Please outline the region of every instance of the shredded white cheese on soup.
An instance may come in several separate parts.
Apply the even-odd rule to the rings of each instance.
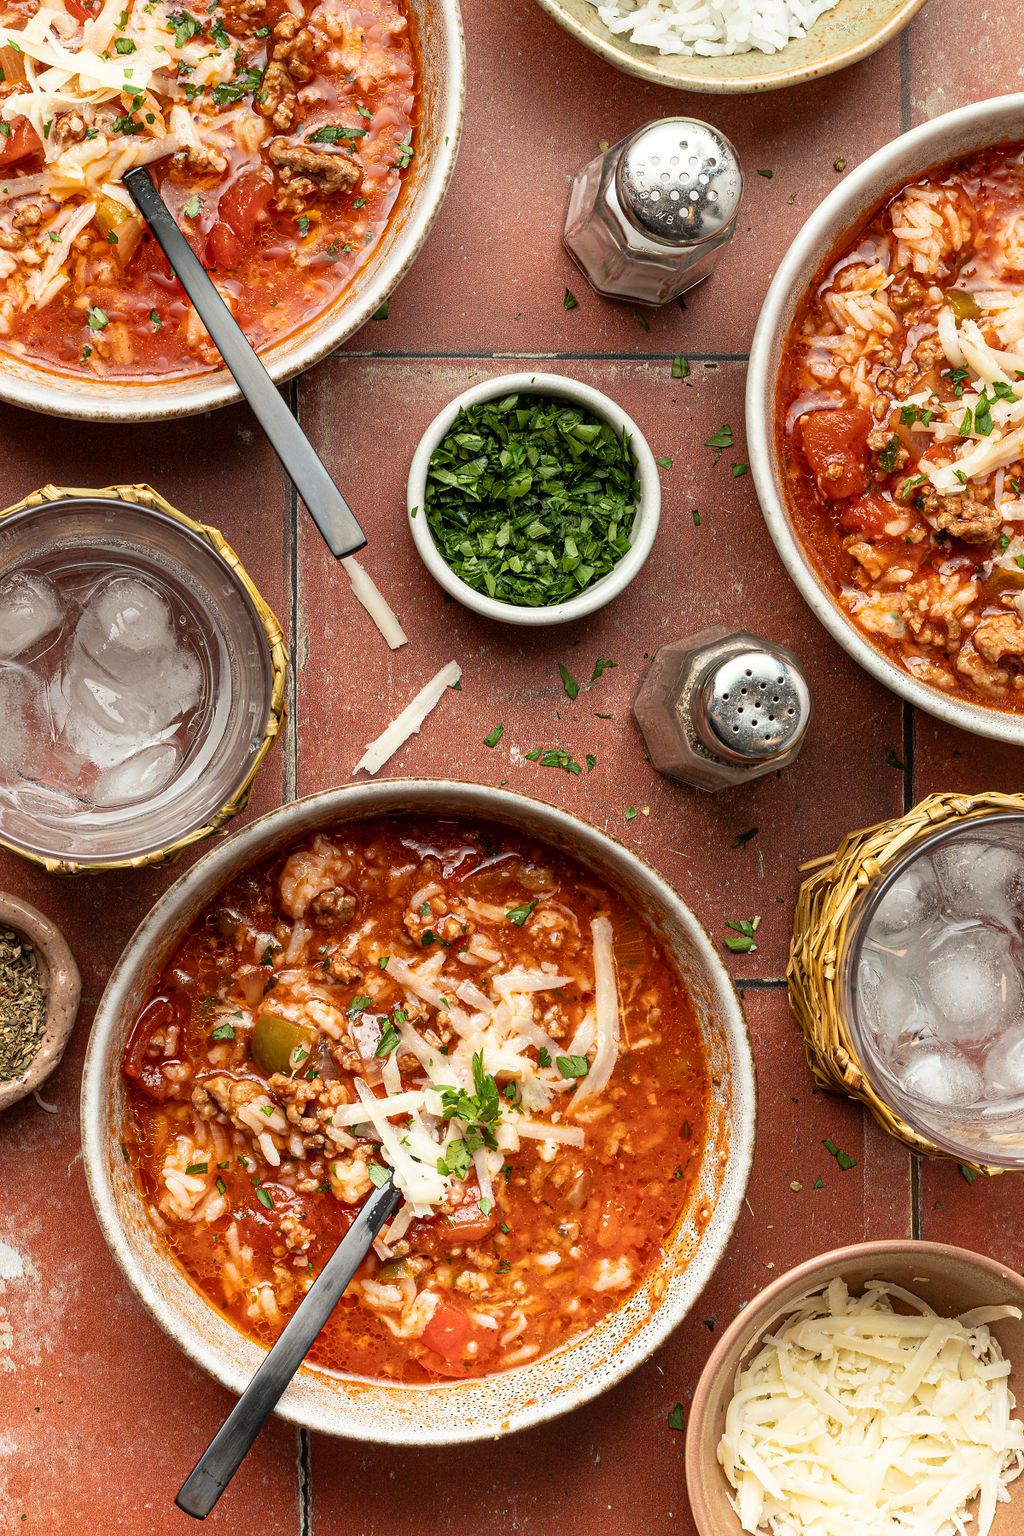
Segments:
[[[1024,1467],[1024,1425],[1011,1415],[1016,1402],[1007,1384],[1010,1368],[987,1324],[1023,1315],[1012,1305],[983,1307],[954,1318],[940,1317],[924,1300],[899,1287],[871,1280],[858,1298],[837,1278],[822,1292],[799,1302],[766,1338],[754,1360],[738,1369],[717,1456],[736,1495],[733,1502],[744,1532],[789,1536],[966,1536],[971,1501],[978,1498],[976,1536],[988,1536],[998,1501],[1008,1501],[1007,1486]]]

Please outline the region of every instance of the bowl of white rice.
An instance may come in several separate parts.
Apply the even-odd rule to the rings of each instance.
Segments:
[[[540,5],[574,37],[615,66],[631,74],[680,89],[724,93],[740,93],[769,90],[817,78],[859,61],[892,39],[924,4],[924,0],[537,0]]]

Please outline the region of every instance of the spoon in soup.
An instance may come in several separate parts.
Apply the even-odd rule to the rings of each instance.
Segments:
[[[210,278],[186,239],[144,167],[139,166],[125,173],[123,182],[220,353],[332,553],[343,560],[365,546],[366,539],[354,515]]]
[[[330,1316],[378,1233],[393,1213],[402,1196],[390,1178],[370,1196],[247,1387],[177,1494],[175,1504],[184,1512],[200,1521],[209,1515],[245,1457]]]

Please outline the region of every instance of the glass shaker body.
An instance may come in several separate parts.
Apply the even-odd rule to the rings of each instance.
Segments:
[[[652,660],[634,702],[634,716],[644,736],[653,765],[661,772],[706,790],[717,790],[743,783],[788,765],[797,755],[815,706],[795,654],[784,647],[744,632],[715,627],[661,647]]]
[[[573,180],[562,241],[595,290],[605,296],[655,305],[666,304],[707,277],[733,234],[742,188],[742,177],[735,151],[729,141],[709,125],[687,117],[652,121],[587,164]]]

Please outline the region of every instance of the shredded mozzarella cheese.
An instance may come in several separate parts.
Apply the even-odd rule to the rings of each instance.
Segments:
[[[1010,1416],[1015,1401],[1007,1386],[1008,1365],[987,1323],[1022,1315],[1012,1306],[984,1307],[955,1318],[939,1317],[925,1301],[901,1288],[872,1280],[858,1298],[837,1278],[825,1291],[800,1301],[765,1339],[755,1359],[738,1369],[717,1456],[735,1493],[734,1505],[745,1533],[770,1532],[775,1536],[964,1536],[970,1501],[978,1497],[977,1536],[988,1536],[997,1502],[1008,1500],[1007,1486],[1024,1467],[1024,1424]],[[892,1310],[893,1299],[915,1310],[909,1315]]]

